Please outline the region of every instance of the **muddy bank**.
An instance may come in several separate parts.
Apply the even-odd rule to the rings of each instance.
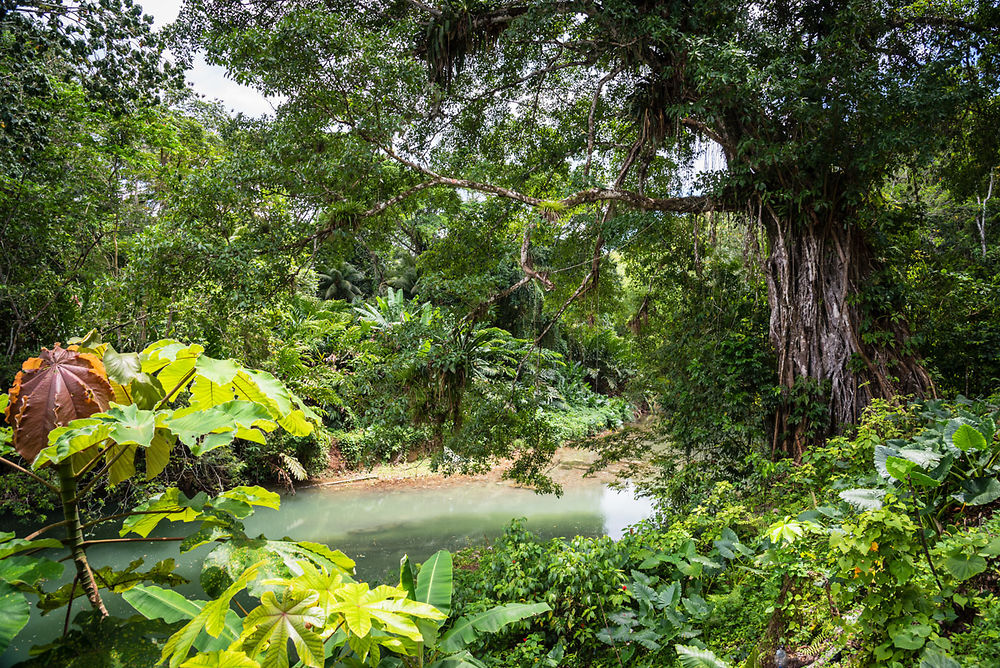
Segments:
[[[523,487],[516,482],[502,478],[509,462],[500,462],[487,473],[476,475],[455,474],[447,475],[432,470],[429,458],[412,462],[379,465],[371,469],[361,469],[335,472],[328,471],[295,488],[300,489],[319,487],[381,488],[388,489],[431,489],[464,485],[489,483],[516,488]],[[576,486],[597,483],[617,483],[635,474],[635,469],[645,464],[639,460],[627,460],[612,462],[595,471],[589,471],[600,459],[599,453],[582,446],[561,446],[556,452],[546,474],[565,490]]]

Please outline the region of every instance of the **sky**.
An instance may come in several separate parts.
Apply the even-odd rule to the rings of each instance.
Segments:
[[[228,78],[224,68],[206,63],[203,57],[199,56],[196,60],[192,69],[188,71],[187,78],[192,87],[208,101],[219,100],[232,112],[241,112],[250,116],[259,116],[263,114],[273,114],[274,104],[254,89],[240,84]],[[159,30],[175,20],[182,4],[182,0],[138,0],[144,12],[154,18],[154,27]]]
[[[224,68],[206,63],[203,57],[198,56],[192,68],[186,75],[191,86],[208,101],[219,100],[232,112],[240,112],[253,117],[273,114],[278,98],[268,99],[255,89],[240,84],[228,78]],[[698,174],[725,168],[725,160],[719,147],[708,142],[701,146],[690,172],[681,175],[684,194],[696,194],[694,182]],[[144,11],[154,18],[154,28],[159,29],[174,21],[178,14],[183,0],[138,0]]]

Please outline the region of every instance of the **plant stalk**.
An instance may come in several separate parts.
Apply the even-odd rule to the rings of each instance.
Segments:
[[[918,522],[920,540],[928,564],[940,591],[945,590],[939,577],[930,555],[925,536],[923,523],[921,518],[919,509],[915,508]],[[913,483],[909,476],[906,477],[915,501],[917,497]]]
[[[81,583],[92,606],[102,617],[108,617],[109,614],[100,595],[98,587],[86,556],[82,525],[80,518],[77,494],[77,480],[73,474],[71,462],[67,461],[58,463],[58,475],[60,483],[60,493],[67,530],[67,536],[64,542],[66,546],[70,551],[77,571],[77,577]]]

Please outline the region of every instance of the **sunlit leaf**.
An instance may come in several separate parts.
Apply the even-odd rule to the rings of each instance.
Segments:
[[[309,627],[321,627],[325,620],[322,609],[315,606],[318,596],[317,592],[285,590],[280,601],[272,590],[263,594],[260,605],[251,611],[244,620],[243,649],[251,657],[263,656],[264,666],[288,666],[288,640],[292,641],[300,660],[307,666],[319,668],[324,662],[324,652],[322,638]]]
[[[213,637],[219,637],[226,627],[226,620],[232,598],[246,587],[248,583],[257,576],[257,568],[255,564],[247,570],[214,600],[208,602],[196,616],[169,639],[163,649],[160,661],[166,661],[171,668],[177,668],[187,657],[195,641],[203,630]]]
[[[182,664],[180,668],[259,668],[259,664],[247,656],[242,652],[231,650],[222,650],[197,655],[189,659]]]
[[[549,611],[551,607],[544,603],[508,603],[477,614],[468,615],[457,620],[450,630],[442,636],[438,642],[438,648],[447,652],[454,652],[462,649],[475,640],[482,633],[493,633],[512,623]]]

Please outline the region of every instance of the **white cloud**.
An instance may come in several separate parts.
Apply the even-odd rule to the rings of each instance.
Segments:
[[[207,99],[221,101],[231,112],[241,112],[250,116],[259,116],[265,114],[271,114],[282,98],[267,98],[255,89],[238,83],[227,76],[225,68],[207,63],[202,55],[198,55],[192,67],[187,73],[187,80],[195,91]],[[182,4],[182,0],[145,0],[140,2],[145,14],[152,16],[154,20],[154,28],[160,29],[176,20]]]

